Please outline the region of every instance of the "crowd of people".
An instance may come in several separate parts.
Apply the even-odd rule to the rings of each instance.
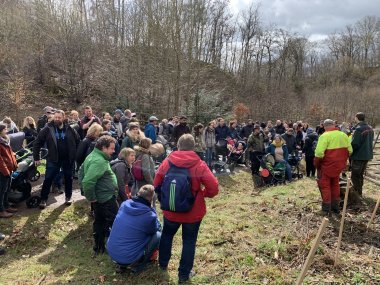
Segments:
[[[150,116],[145,126],[131,110],[115,110],[112,117],[108,111],[97,117],[90,106],[85,106],[83,117],[75,110],[67,112],[47,106],[36,122],[30,115],[24,119],[21,131],[25,133],[25,144],[33,150],[34,163],[38,166],[41,162],[41,148],[47,148],[46,171],[41,190],[39,208],[46,208],[51,191],[65,192],[65,205],[72,205],[73,178],[79,178],[82,193],[90,203],[93,216],[94,255],[107,251],[113,261],[119,265],[121,270],[127,267],[137,272],[141,270],[152,260],[156,259],[159,250],[159,267],[166,271],[170,260],[173,237],[182,225],[183,248],[178,274],[180,282],[186,281],[191,277],[197,237],[201,222],[206,212],[205,198],[211,198],[218,194],[218,182],[212,171],[216,160],[225,161],[230,154],[244,156],[244,162],[250,165],[253,179],[260,172],[260,158],[267,153],[272,155],[276,163],[284,163],[287,181],[292,182],[292,174],[288,160],[290,154],[305,156],[307,178],[316,176],[322,197],[322,213],[338,212],[339,191],[339,175],[344,169],[350,156],[351,162],[353,189],[362,196],[363,176],[367,162],[372,159],[373,130],[365,121],[365,115],[359,112],[354,119],[356,124],[340,123],[327,119],[314,128],[301,121],[254,122],[251,118],[245,122],[231,121],[227,124],[221,116],[205,124],[197,123],[190,129],[185,115],[160,120],[155,116]],[[8,116],[0,124],[0,218],[9,218],[18,210],[8,202],[7,196],[10,186],[12,172],[17,169],[17,163],[10,146],[8,134],[20,132],[17,126]],[[173,151],[166,159],[164,153],[154,157],[151,148],[157,144]],[[156,208],[157,198],[163,210],[163,228],[157,217]],[[65,191],[61,190],[63,178]],[[156,163],[158,159],[160,163],[157,170]]]

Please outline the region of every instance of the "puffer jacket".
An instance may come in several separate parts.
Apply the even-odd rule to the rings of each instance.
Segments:
[[[157,215],[155,210],[149,206],[149,203],[141,198],[136,198],[138,197],[126,201],[121,204],[117,215],[113,224],[110,236],[107,242],[107,251],[113,261],[125,265],[133,263],[139,260],[143,256],[145,247],[155,233],[161,229],[161,226],[158,220]]]
[[[216,142],[215,131],[213,128],[206,128],[205,132],[204,133],[205,143],[207,148],[211,148],[215,147]]]

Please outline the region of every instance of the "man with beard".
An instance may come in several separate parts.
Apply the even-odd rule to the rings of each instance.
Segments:
[[[81,136],[82,134],[82,138],[86,137],[87,132],[89,128],[93,123],[97,123],[101,126],[101,122],[99,118],[93,114],[93,111],[91,107],[90,106],[86,106],[84,110],[85,112],[85,116],[81,119],[80,124],[82,131]]]
[[[173,136],[174,142],[177,143],[180,137],[184,134],[188,134],[190,133],[190,129],[187,125],[187,117],[185,116],[181,116],[179,119],[179,123],[178,125],[174,127]]]
[[[64,121],[64,112],[61,110],[57,110],[54,114],[53,121],[47,124],[39,133],[33,147],[33,156],[36,166],[39,166],[41,160],[40,153],[41,148],[46,144],[48,151],[48,155],[46,159],[46,166],[45,179],[42,186],[40,208],[43,209],[46,207],[50,189],[54,179],[62,168],[65,181],[65,204],[69,206],[72,202],[71,199],[72,193],[73,165],[75,158],[76,150],[80,139],[78,133],[65,122]]]
[[[276,122],[276,126],[274,128],[275,134],[277,134],[281,135],[285,133],[286,131],[286,129],[281,120],[277,120]]]

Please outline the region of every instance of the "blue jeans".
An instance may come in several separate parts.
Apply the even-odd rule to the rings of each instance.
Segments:
[[[206,152],[206,162],[209,167],[213,166],[212,165],[213,155],[213,147],[207,147]]]
[[[72,183],[73,179],[72,172],[73,164],[68,162],[64,161],[55,162],[47,161],[45,176],[45,179],[42,186],[41,195],[41,200],[47,200],[49,195],[51,186],[55,177],[59,174],[60,170],[61,169],[62,169],[64,178],[65,180],[65,194],[66,198],[71,198],[72,194]]]
[[[8,176],[7,177],[0,173],[0,212],[2,212],[6,209],[9,208],[8,195],[8,191],[10,190],[11,182],[11,178],[12,177]]]
[[[285,163],[286,168],[285,171],[286,177],[289,182],[293,181],[292,180],[292,173],[290,164],[286,161],[284,161]]]
[[[53,181],[53,183],[56,187],[60,189],[62,185],[62,183],[63,171],[61,171],[63,170],[59,171],[58,175],[56,175]]]
[[[164,218],[164,224],[160,243],[159,252],[159,265],[163,268],[167,268],[171,255],[172,245],[174,236],[182,224],[182,242],[183,242],[181,258],[179,267],[178,272],[179,277],[184,279],[188,278],[193,267],[194,259],[195,255],[196,243],[201,221],[194,223],[181,223],[169,221],[168,219]]]

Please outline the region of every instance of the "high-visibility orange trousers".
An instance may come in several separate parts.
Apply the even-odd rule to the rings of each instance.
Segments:
[[[340,196],[339,175],[337,176],[331,177],[324,173],[323,169],[318,169],[318,186],[321,192],[323,204],[328,205],[326,204],[330,204],[333,202],[339,202],[340,198]]]

